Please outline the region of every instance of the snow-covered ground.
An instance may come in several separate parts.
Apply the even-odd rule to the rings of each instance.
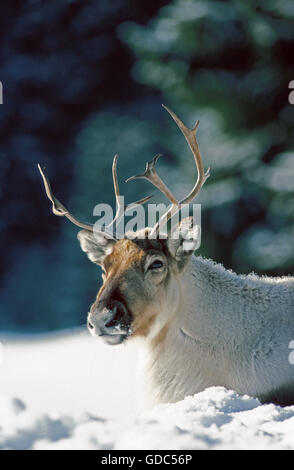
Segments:
[[[0,365],[0,449],[194,449],[294,449],[294,406],[283,409],[273,405],[260,405],[258,401],[249,397],[238,395],[221,387],[213,388],[174,404],[162,405],[136,416],[136,376],[137,344],[132,344],[113,347],[106,346],[100,341],[90,337],[86,332],[77,331],[72,333],[32,337],[0,336],[3,346],[0,350],[2,361]]]

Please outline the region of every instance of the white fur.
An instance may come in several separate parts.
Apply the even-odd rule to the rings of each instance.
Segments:
[[[153,397],[152,404],[177,401],[211,386],[224,386],[243,394],[248,394],[264,401],[271,401],[273,396],[284,401],[284,388],[288,388],[287,399],[292,399],[294,405],[294,366],[289,363],[289,342],[294,339],[294,277],[277,278],[259,277],[254,275],[240,276],[211,261],[192,256],[184,274],[178,281],[178,298],[173,311],[165,312],[160,317],[168,318],[168,332],[163,342],[154,346],[154,331],[151,337],[143,340],[146,348],[146,370]]]

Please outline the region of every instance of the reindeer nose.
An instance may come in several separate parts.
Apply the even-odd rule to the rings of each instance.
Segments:
[[[100,306],[94,304],[91,309],[88,316],[87,323],[88,328],[91,334],[95,336],[124,335],[128,334],[129,329],[131,321],[131,319],[127,309],[122,302],[118,301],[112,301],[110,304],[103,308]]]

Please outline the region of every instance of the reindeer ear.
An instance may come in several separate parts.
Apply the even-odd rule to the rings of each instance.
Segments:
[[[81,248],[87,255],[90,260],[96,264],[102,265],[104,259],[107,255],[111,253],[115,242],[115,240],[107,237],[105,233],[97,231],[93,232],[86,230],[81,230],[77,236],[81,246]]]
[[[182,270],[195,250],[199,248],[201,239],[201,230],[200,226],[195,224],[193,217],[187,217],[180,222],[174,229],[171,233],[168,239],[168,247],[169,251],[173,258],[177,261],[179,270]]]

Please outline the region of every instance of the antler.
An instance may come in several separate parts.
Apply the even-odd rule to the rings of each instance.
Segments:
[[[42,168],[38,163],[38,168],[42,177],[45,189],[47,196],[52,203],[52,211],[55,215],[60,216],[64,216],[68,218],[72,223],[81,228],[85,229],[92,232],[95,224],[81,222],[66,209],[54,195],[52,191],[50,182],[46,173],[46,168],[44,167]],[[121,203],[120,194],[117,176],[117,165],[118,155],[115,155],[113,162],[112,169],[113,182],[116,199],[116,204],[117,208],[115,216],[111,223],[106,226],[104,231],[110,237],[115,239],[115,236],[112,236],[108,230],[116,221],[117,225],[119,221],[125,212],[131,208],[137,205],[143,204],[149,200],[153,196],[148,196],[137,201],[124,206],[123,207]]]
[[[158,153],[152,160],[146,163],[146,168],[144,173],[133,176],[127,179],[126,182],[129,182],[136,179],[145,179],[149,181],[156,187],[174,204],[178,205],[179,203],[156,172],[155,166],[158,160],[162,155]]]
[[[192,152],[196,166],[198,174],[196,182],[193,188],[189,194],[185,198],[180,201],[180,204],[187,204],[191,202],[196,197],[203,185],[210,175],[210,167],[205,173],[204,170],[202,160],[199,147],[196,138],[195,134],[201,121],[197,120],[193,128],[191,129],[184,125],[182,121],[178,118],[174,112],[164,105],[162,105],[168,112],[174,120],[182,132]]]
[[[92,232],[93,228],[93,224],[81,222],[68,211],[58,200],[53,194],[50,182],[46,174],[46,168],[44,167],[42,168],[38,163],[38,168],[42,177],[45,189],[47,196],[52,203],[52,211],[55,215],[60,216],[64,216],[68,218],[71,222],[79,227],[83,228]]]
[[[181,204],[188,204],[196,197],[209,175],[209,168],[205,173],[204,170],[200,151],[195,134],[201,121],[197,120],[193,128],[191,129],[184,125],[182,121],[177,117],[175,113],[166,106],[162,105],[168,112],[174,120],[184,136],[193,154],[198,174],[196,182],[190,193],[180,201],[174,196],[156,172],[155,165],[157,162],[160,155],[155,156],[151,161],[147,163],[145,173],[133,176],[126,181],[128,182],[136,179],[143,178],[148,180],[155,186],[168,198],[172,205],[160,219],[158,223],[152,229],[151,234],[158,230],[162,223],[167,221],[178,211]]]
[[[175,197],[158,175],[155,168],[156,163],[161,155],[157,155],[150,161],[146,165],[145,172],[131,177],[126,180],[128,182],[137,179],[147,179],[165,195],[172,204],[171,206],[152,229],[151,234],[158,231],[162,223],[168,221],[175,213],[179,211],[181,204],[188,204],[194,199],[209,176],[209,168],[205,173],[204,170],[202,160],[195,134],[199,125],[198,119],[192,129],[184,125],[182,121],[176,116],[176,114],[167,107],[163,105],[179,127],[185,138],[192,152],[198,173],[197,179],[192,190],[185,198],[180,201]],[[82,222],[70,213],[58,200],[53,194],[49,180],[44,169],[38,163],[38,168],[41,174],[47,196],[52,204],[52,210],[55,215],[67,217],[74,224],[89,231],[93,231],[94,225],[89,223]],[[113,182],[117,208],[115,217],[107,227],[103,230],[110,237],[115,238],[108,230],[115,222],[117,224],[125,212],[129,209],[137,205],[143,204],[150,200],[151,196],[146,197],[125,206],[121,202],[120,194],[117,176],[117,167],[118,155],[114,155],[112,170]]]

